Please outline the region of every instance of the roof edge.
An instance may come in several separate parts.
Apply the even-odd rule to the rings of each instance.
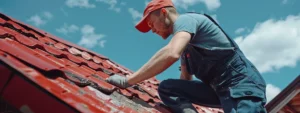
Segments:
[[[8,16],[2,12],[0,12],[0,16],[1,18],[5,18],[5,19],[13,21],[18,24],[22,26],[27,28],[28,29],[33,31],[38,34],[43,35],[50,38],[55,40],[59,42],[61,42],[69,46],[75,47],[80,50],[82,51],[86,51],[94,55],[108,60],[122,68],[130,72],[131,73],[135,72],[118,63],[101,54],[99,54],[91,50],[89,50],[80,46],[77,45],[69,42],[61,38],[56,37],[56,36],[44,31],[37,28],[28,24],[26,24],[9,16]]]
[[[101,55],[97,53],[82,47],[75,44],[69,42],[61,38],[59,38],[55,36],[50,33],[46,32],[28,24],[26,24],[9,16],[8,16],[5,14],[1,12],[0,11],[0,16],[15,22],[16,23],[22,26],[24,26],[30,30],[31,30],[39,34],[41,34],[45,36],[55,40],[63,43],[69,46],[75,47],[81,50],[83,50],[91,53],[97,56],[100,56],[102,58],[109,59],[109,58],[103,55]]]
[[[283,104],[282,103],[286,102],[287,103],[291,100],[290,96],[294,96],[293,95],[292,93],[296,93],[294,91],[298,89],[299,91],[300,89],[299,90],[300,83],[300,75],[298,75],[298,77],[294,80],[283,90],[274,98],[269,102],[266,106],[267,111],[270,112],[276,109],[282,109],[277,107]],[[286,101],[283,101],[284,100]]]

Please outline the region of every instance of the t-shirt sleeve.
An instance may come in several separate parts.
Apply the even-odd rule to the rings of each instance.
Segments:
[[[183,15],[179,16],[174,24],[173,33],[176,34],[178,32],[184,31],[188,32],[192,34],[195,34],[197,30],[197,20],[191,16],[187,15]]]

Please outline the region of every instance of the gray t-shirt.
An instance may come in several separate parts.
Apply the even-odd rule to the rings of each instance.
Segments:
[[[200,14],[192,13],[187,13],[185,14],[181,14],[177,19],[174,24],[173,30],[173,34],[176,34],[177,32],[184,31],[188,32],[192,34],[192,38],[189,43],[188,46],[195,45],[193,46],[210,50],[219,49],[228,49],[233,48],[230,42],[227,38],[226,36],[217,25],[216,25],[209,19],[204,15]],[[184,55],[182,55],[182,58],[184,58]]]

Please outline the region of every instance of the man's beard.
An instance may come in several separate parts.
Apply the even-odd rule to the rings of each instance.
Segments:
[[[165,39],[169,37],[171,33],[170,26],[170,24],[165,24],[164,29],[166,29],[166,31],[164,32],[162,37]]]
[[[163,39],[167,39],[170,35],[170,33],[165,33],[167,32],[164,33],[161,35]]]

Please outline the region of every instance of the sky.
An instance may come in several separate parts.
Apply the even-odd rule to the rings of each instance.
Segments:
[[[142,33],[137,31],[134,26],[142,17],[144,8],[150,0],[25,0],[1,0],[0,8],[0,12],[25,23],[31,25],[63,39],[103,55],[133,71],[136,71],[148,61],[156,52],[170,41],[171,37],[166,40],[151,32],[147,33]],[[230,37],[236,41],[249,60],[253,62],[260,72],[267,83],[267,100],[269,101],[279,93],[300,74],[300,0],[229,0],[225,1],[215,0],[172,0],[179,13],[192,12],[207,13],[214,17]],[[179,78],[180,72],[178,69],[180,65],[180,61],[178,61],[162,73],[155,77],[161,81],[169,78]]]

